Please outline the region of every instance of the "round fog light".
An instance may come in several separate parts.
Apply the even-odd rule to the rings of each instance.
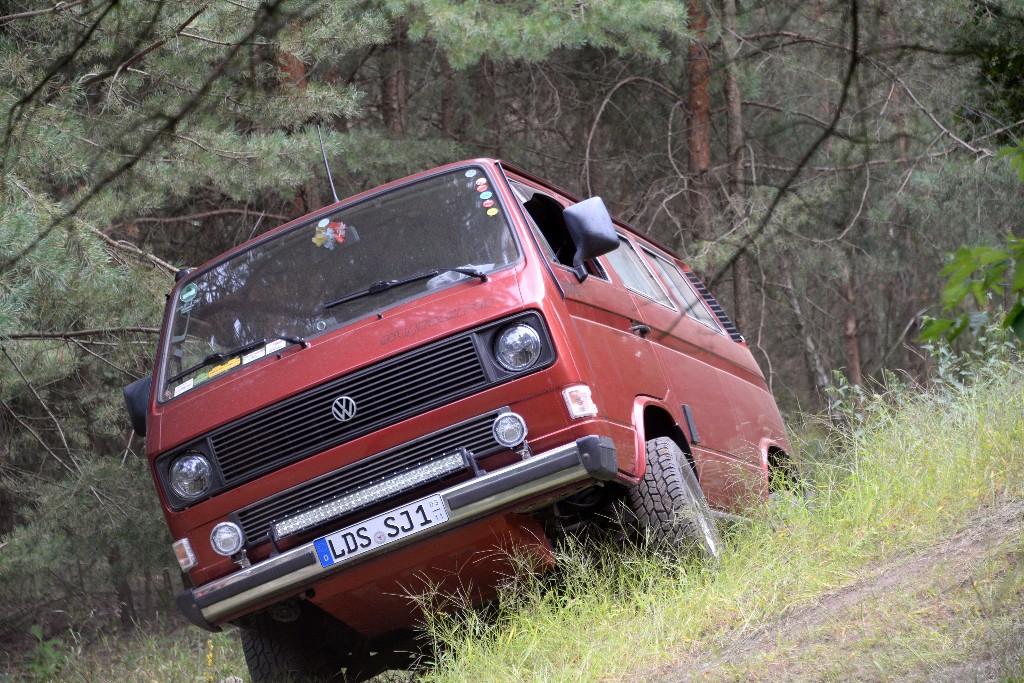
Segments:
[[[223,522],[216,525],[212,531],[210,539],[212,547],[218,554],[229,557],[239,552],[242,548],[244,540],[243,532],[236,524],[229,522]]]
[[[517,446],[523,442],[527,434],[527,429],[525,421],[521,416],[515,413],[510,412],[499,415],[495,420],[492,429],[492,433],[496,441],[503,446],[510,448]]]

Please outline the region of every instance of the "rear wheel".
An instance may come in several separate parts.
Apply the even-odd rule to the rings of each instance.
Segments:
[[[722,544],[716,524],[693,471],[678,445],[669,438],[659,437],[648,441],[646,445],[647,465],[643,479],[628,492],[628,502],[641,531],[660,548],[674,552],[683,551],[694,551],[705,557],[718,558]]]

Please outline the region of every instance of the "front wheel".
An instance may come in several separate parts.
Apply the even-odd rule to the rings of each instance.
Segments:
[[[647,466],[643,479],[628,492],[628,501],[641,531],[660,548],[674,552],[691,550],[707,558],[718,558],[722,545],[715,521],[689,462],[676,443],[663,436],[646,442]]]
[[[277,621],[264,611],[246,618],[240,628],[241,640],[246,663],[253,683],[308,683],[345,679],[340,672],[343,663],[341,659],[322,648],[319,642],[325,635],[310,627],[309,618],[285,623]]]

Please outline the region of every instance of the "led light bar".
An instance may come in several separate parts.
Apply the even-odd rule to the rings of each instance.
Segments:
[[[273,534],[277,538],[297,533],[321,524],[423,484],[465,469],[467,465],[462,452],[451,453],[402,473],[354,492],[339,497],[279,522],[273,523]]]

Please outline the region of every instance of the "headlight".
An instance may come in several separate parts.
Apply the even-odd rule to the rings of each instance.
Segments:
[[[169,483],[173,492],[182,499],[188,500],[200,496],[209,488],[211,481],[211,467],[209,461],[198,453],[190,452],[174,461],[170,468],[169,477]]]
[[[542,343],[539,333],[531,326],[523,324],[517,324],[504,329],[499,335],[494,344],[494,353],[499,363],[506,369],[510,371],[522,371],[535,364],[541,355]]]

